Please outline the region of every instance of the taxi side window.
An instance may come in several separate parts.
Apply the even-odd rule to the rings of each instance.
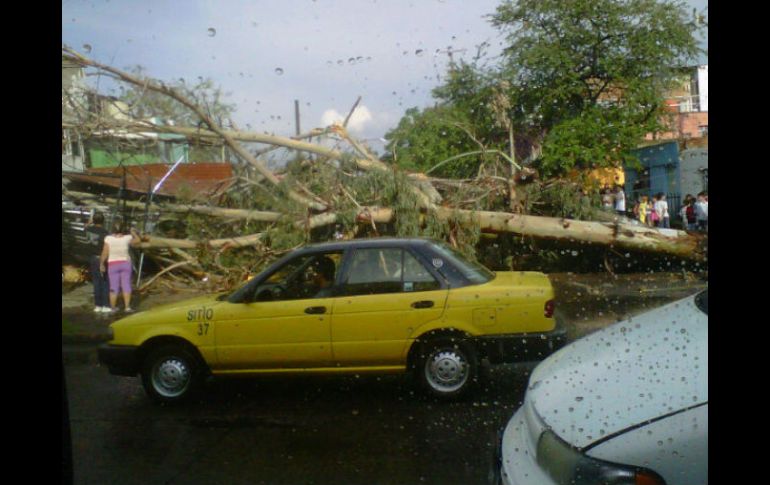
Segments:
[[[313,298],[331,297],[336,274],[342,255],[340,251],[325,253],[301,256],[291,260],[281,267],[277,269],[261,284],[255,289],[252,301],[282,301]]]
[[[403,262],[404,274],[403,280],[405,292],[411,283],[412,291],[428,291],[440,289],[440,284],[426,268],[423,264],[414,257],[411,253],[404,251],[404,258]]]
[[[357,249],[351,258],[350,269],[343,290],[344,295],[359,295],[421,291],[431,290],[440,288],[440,284],[428,271],[424,266],[409,253],[401,249],[389,248]]]

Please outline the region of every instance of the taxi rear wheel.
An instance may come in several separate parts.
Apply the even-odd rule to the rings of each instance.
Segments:
[[[152,349],[146,356],[141,374],[143,386],[149,397],[158,402],[165,403],[173,403],[187,400],[199,387],[201,380],[201,367],[192,352],[181,345],[171,344]]]
[[[470,342],[456,337],[437,337],[428,341],[422,351],[415,370],[424,390],[430,395],[440,399],[451,400],[459,398],[467,393],[477,380],[478,374],[478,361],[475,349]]]

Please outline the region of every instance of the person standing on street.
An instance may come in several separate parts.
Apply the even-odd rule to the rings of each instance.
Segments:
[[[670,218],[668,208],[668,204],[666,200],[666,194],[661,192],[657,196],[654,210],[656,211],[659,222],[658,226],[662,228],[670,228]]]
[[[690,230],[688,222],[688,218],[687,214],[691,195],[687,194],[683,199],[682,205],[679,211],[679,216],[682,223],[682,228],[685,230]]]
[[[660,219],[658,216],[658,211],[654,209],[658,206],[658,196],[653,194],[652,200],[647,206],[647,221],[651,227],[658,227],[660,224]]]
[[[610,211],[613,207],[613,195],[610,190],[608,186],[605,185],[601,192],[600,191],[602,201],[602,205],[604,209]]]
[[[104,239],[108,234],[107,230],[103,227],[104,217],[100,212],[94,213],[90,222],[86,224],[85,231],[88,242],[88,251],[90,270],[92,279],[95,305],[93,312],[110,312],[108,295],[109,289],[107,277],[103,270],[101,269],[100,256],[103,250]]]
[[[131,293],[131,279],[132,271],[129,247],[138,245],[141,241],[140,237],[132,227],[129,234],[124,234],[121,222],[114,222],[112,234],[105,237],[104,244],[100,260],[100,267],[103,272],[107,263],[108,269],[110,291],[109,296],[111,313],[116,310],[118,291],[122,291],[125,306],[123,311],[130,312],[134,310],[130,307]]]
[[[644,225],[648,225],[648,197],[645,195],[643,195],[638,205],[638,217],[640,222]]]
[[[704,232],[708,232],[708,205],[707,196],[705,192],[700,192],[697,197],[698,200],[695,204],[695,213],[697,224],[698,229]]]
[[[626,216],[626,205],[625,194],[622,185],[617,185],[615,195],[615,210],[619,216]]]

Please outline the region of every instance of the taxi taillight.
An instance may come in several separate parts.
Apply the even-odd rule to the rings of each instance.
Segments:
[[[555,301],[553,300],[549,300],[545,303],[544,308],[544,317],[549,318],[553,317],[554,312],[555,308]]]

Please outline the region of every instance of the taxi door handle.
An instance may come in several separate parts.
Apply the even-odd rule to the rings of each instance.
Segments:
[[[324,314],[326,311],[326,307],[322,306],[312,306],[314,307],[309,307],[304,310],[306,314]]]
[[[425,300],[423,301],[417,301],[412,303],[411,306],[414,308],[430,308],[434,306],[434,301]]]

